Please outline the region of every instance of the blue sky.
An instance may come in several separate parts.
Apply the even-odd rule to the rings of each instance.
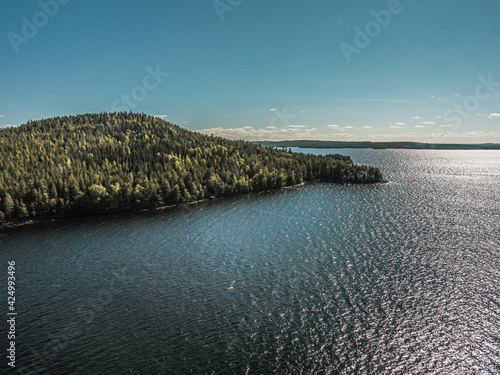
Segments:
[[[129,1],[24,0],[20,2],[3,1],[1,5],[0,72],[0,126],[20,125],[28,120],[62,115],[127,109],[159,116],[189,129],[247,140],[309,139],[336,140],[408,140],[432,142],[500,142],[500,2],[496,0],[473,1],[467,0],[314,1],[214,0]]]

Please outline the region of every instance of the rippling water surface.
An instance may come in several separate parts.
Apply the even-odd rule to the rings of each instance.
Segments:
[[[349,186],[316,184],[274,193],[222,200],[155,212],[71,220],[0,232],[0,259],[7,274],[7,260],[15,260],[17,273],[17,359],[19,367],[31,368],[42,374],[324,374],[500,374],[500,151],[334,150],[351,156],[357,162],[379,166],[390,183],[382,186]],[[301,150],[329,154],[332,150]],[[1,334],[5,349],[7,335]]]

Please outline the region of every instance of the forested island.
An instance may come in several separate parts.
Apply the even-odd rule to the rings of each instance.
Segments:
[[[336,149],[345,148],[360,148],[383,149],[421,149],[444,150],[500,150],[500,144],[491,143],[481,144],[447,144],[431,143],[409,142],[381,142],[359,141],[331,141],[309,140],[293,140],[289,141],[259,141],[254,143],[269,147],[283,147],[287,148],[291,147],[306,148],[332,148]]]
[[[383,181],[382,173],[375,167],[354,164],[348,156],[336,155],[318,156],[279,150],[243,141],[234,141],[190,131],[156,117],[130,113],[102,113],[50,118],[29,122],[18,127],[0,129],[0,223],[69,217],[138,210],[203,200],[278,189],[308,181],[344,183],[374,183]]]

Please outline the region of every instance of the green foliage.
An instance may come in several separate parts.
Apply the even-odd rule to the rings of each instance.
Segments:
[[[1,129],[0,137],[0,221],[34,218],[53,218],[125,211],[193,201],[269,190],[313,180],[346,183],[369,183],[383,180],[380,171],[372,167],[355,165],[349,157],[338,155],[316,156],[277,150],[243,141],[232,141],[218,137],[207,136],[186,130],[160,119],[143,114],[125,113],[99,113],[31,121],[17,128]]]

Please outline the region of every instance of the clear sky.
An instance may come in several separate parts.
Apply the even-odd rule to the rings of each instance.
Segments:
[[[148,1],[114,0],[25,0],[0,2],[0,126],[20,125],[28,120],[63,115],[103,111],[130,110],[161,116],[188,129],[248,140],[307,139],[336,140],[408,140],[434,142],[500,142],[500,0],[393,0],[389,1],[317,0],[308,2],[303,0],[152,0]]]

